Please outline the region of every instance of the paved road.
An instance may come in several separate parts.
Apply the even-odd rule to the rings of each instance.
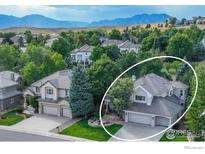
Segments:
[[[54,138],[45,136],[38,135],[25,133],[12,131],[4,130],[0,129],[0,141],[64,141],[66,140]]]

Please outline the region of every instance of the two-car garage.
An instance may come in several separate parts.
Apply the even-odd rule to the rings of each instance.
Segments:
[[[44,102],[40,102],[42,103],[39,103],[39,113],[44,114],[57,116],[61,117],[65,117],[72,118],[72,113],[70,108],[69,105],[65,104],[67,105],[63,104],[57,104]]]
[[[142,124],[152,126],[163,126],[168,127],[171,123],[171,119],[167,117],[158,116],[154,115],[141,113],[133,112],[125,111],[125,122],[128,122]]]

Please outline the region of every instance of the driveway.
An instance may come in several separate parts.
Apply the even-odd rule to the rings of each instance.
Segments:
[[[38,114],[36,115],[31,117],[20,122],[15,125],[11,126],[12,127],[16,129],[29,131],[38,132],[48,132],[61,125],[65,123],[69,125],[69,121],[71,123],[74,121],[71,119],[63,117],[50,116],[48,115]]]
[[[166,128],[167,127],[162,127],[158,126],[156,127],[152,127],[144,125],[132,123],[128,123],[124,124],[122,128],[115,134],[115,136],[125,139],[131,139],[129,140],[134,139],[132,140],[137,139],[144,138],[155,134],[158,133]],[[163,135],[163,133],[159,135],[150,139],[146,140],[147,141],[159,141],[159,140]],[[116,139],[112,137],[109,141],[120,141]]]

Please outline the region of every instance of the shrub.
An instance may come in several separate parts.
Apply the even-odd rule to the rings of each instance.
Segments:
[[[22,108],[24,107],[17,107],[16,110],[17,113],[22,113],[24,109]]]

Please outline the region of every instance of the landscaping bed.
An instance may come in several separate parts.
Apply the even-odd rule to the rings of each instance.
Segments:
[[[109,140],[111,136],[107,134],[103,128],[101,127],[92,127],[88,125],[88,120],[86,120],[84,119],[74,124],[63,130],[60,134],[73,136],[78,137],[84,138],[97,141],[107,141]],[[112,124],[114,125],[108,126],[106,127],[108,131],[112,134],[114,134],[123,126],[118,124]]]
[[[20,114],[18,114],[16,110],[15,111],[11,111],[7,113],[4,114],[0,120],[0,125],[10,126],[15,124],[23,120],[24,118],[24,116]]]

